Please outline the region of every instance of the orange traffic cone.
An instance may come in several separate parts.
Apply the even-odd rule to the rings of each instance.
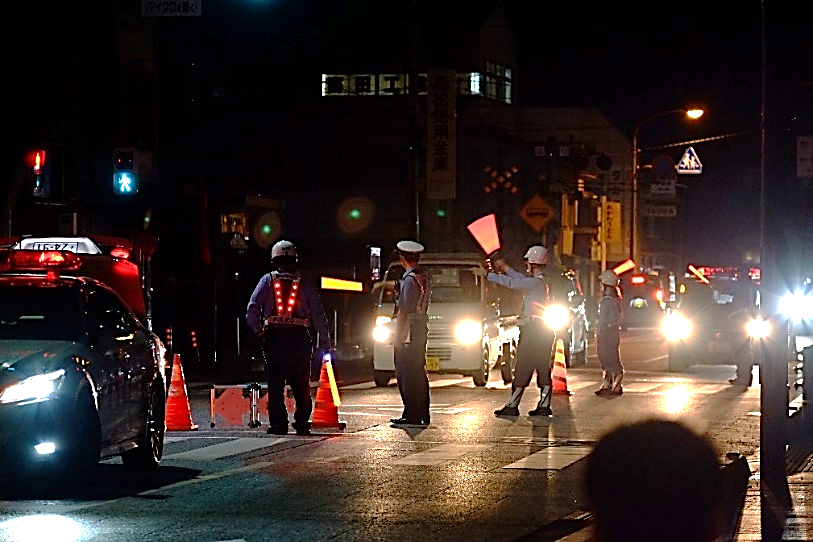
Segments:
[[[295,400],[293,396],[293,392],[290,385],[286,384],[285,388],[284,399],[287,412],[290,414],[294,413],[295,409]]]
[[[197,430],[198,426],[192,423],[191,410],[179,354],[174,354],[171,381],[166,404],[166,414],[165,418],[167,430],[176,431],[184,431]]]
[[[315,428],[335,428],[344,429],[346,426],[346,422],[338,420],[338,407],[340,404],[339,394],[330,360],[327,357],[322,364],[319,386],[317,390],[311,425]]]
[[[565,362],[563,342],[562,339],[557,339],[554,360],[551,377],[552,381],[552,392],[555,394],[563,394],[570,395],[573,393],[568,389],[567,380],[567,374]]]

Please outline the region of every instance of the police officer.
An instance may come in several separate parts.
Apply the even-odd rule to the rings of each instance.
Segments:
[[[310,282],[302,281],[302,276],[297,267],[298,255],[296,246],[291,241],[281,240],[272,246],[271,259],[277,270],[264,275],[257,284],[250,298],[247,308],[246,320],[249,327],[261,340],[268,387],[269,434],[288,434],[288,416],[284,399],[286,378],[291,386],[296,405],[293,426],[298,435],[309,435],[312,408],[310,390],[310,367],[314,344],[313,331],[318,332],[318,348],[326,350],[330,347],[327,322],[318,290]]]
[[[540,390],[540,398],[537,407],[529,412],[529,416],[551,416],[551,355],[555,333],[542,319],[543,313],[550,300],[549,288],[543,272],[552,258],[549,252],[543,245],[533,245],[526,252],[524,257],[527,274],[523,274],[507,265],[503,259],[496,259],[493,266],[502,273],[487,272],[479,267],[472,268],[474,273],[500,285],[524,292],[523,305],[515,375],[512,384],[512,394],[506,405],[493,413],[498,416],[518,416],[520,401],[525,389],[530,383],[534,370],[537,374],[537,383]]]
[[[429,384],[425,366],[425,356],[428,332],[427,314],[431,293],[431,283],[430,276],[418,267],[420,255],[424,250],[424,246],[413,240],[402,240],[396,244],[401,264],[405,270],[401,280],[393,318],[395,322],[394,359],[397,381],[404,408],[402,417],[391,419],[391,423],[398,425],[430,425],[429,405]]]
[[[621,305],[618,290],[619,278],[614,271],[608,269],[599,274],[599,281],[602,286],[602,295],[599,305],[597,329],[597,347],[599,360],[603,371],[603,381],[601,387],[595,393],[601,396],[612,396],[623,394],[622,382],[624,371],[620,358],[620,335]]]

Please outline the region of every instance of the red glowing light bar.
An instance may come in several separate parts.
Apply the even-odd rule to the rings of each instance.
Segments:
[[[16,250],[10,252],[10,257],[8,260],[6,268],[10,270],[21,271],[25,270],[32,271],[57,270],[77,270],[81,265],[81,261],[74,253],[59,251],[38,251]]]
[[[467,228],[483,250],[489,256],[500,249],[500,244],[499,235],[496,223],[496,218],[493,213],[483,217],[468,225]]]

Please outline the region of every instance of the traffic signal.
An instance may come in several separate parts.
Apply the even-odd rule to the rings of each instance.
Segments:
[[[29,152],[26,160],[32,180],[32,195],[36,198],[46,198],[50,197],[50,172],[49,153],[44,149],[35,149]]]
[[[113,190],[116,195],[122,195],[127,196],[136,194],[138,191],[138,181],[137,158],[135,149],[118,148],[114,150],[113,163]]]

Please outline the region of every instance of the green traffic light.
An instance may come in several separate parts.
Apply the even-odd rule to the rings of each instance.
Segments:
[[[272,232],[272,226],[268,224],[263,224],[261,228],[262,234],[265,235],[270,235]]]
[[[358,208],[354,208],[350,210],[349,214],[350,218],[354,220],[358,220],[361,216],[361,212]]]
[[[436,211],[436,216],[438,216],[440,218],[445,218],[447,215],[446,211],[443,209],[439,209],[437,210]]]

